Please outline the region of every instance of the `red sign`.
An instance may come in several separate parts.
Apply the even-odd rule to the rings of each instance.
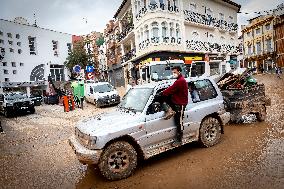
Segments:
[[[94,79],[94,77],[93,73],[87,73],[86,75],[88,80],[90,80]]]

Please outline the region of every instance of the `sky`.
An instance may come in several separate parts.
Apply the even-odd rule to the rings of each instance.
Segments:
[[[97,31],[102,32],[109,20],[112,19],[122,0],[0,0],[0,19],[12,20],[16,17],[23,17],[27,19],[30,24],[34,24],[34,13],[36,18],[38,27],[41,27],[71,34],[80,35],[88,34],[92,31]],[[284,2],[284,0],[232,0],[242,6],[241,11],[250,14],[238,13],[238,24],[241,25],[247,24],[248,19],[258,16],[259,15],[252,12],[269,10]]]

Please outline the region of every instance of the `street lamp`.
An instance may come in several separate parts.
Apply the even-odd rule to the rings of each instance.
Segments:
[[[0,56],[0,63],[3,59],[5,54],[5,49],[1,47],[0,48],[1,49]]]

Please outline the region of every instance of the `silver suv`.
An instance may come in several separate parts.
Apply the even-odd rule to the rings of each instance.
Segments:
[[[80,162],[86,164],[97,164],[102,175],[108,179],[113,180],[123,179],[131,175],[137,166],[138,159],[147,159],[153,156],[174,148],[171,144],[174,142],[176,129],[173,118],[166,120],[164,119],[165,113],[161,108],[158,102],[156,94],[160,92],[172,84],[172,80],[155,83],[147,84],[131,88],[123,98],[117,109],[111,112],[99,115],[79,122],[75,128],[75,135],[69,139],[69,143],[77,156]],[[186,80],[190,86],[194,85],[195,95],[198,95],[198,100],[193,100],[193,93],[189,92],[189,102],[186,107],[183,128],[183,138],[182,145],[195,141],[199,141],[203,146],[208,147],[212,146],[219,142],[224,125],[230,121],[230,113],[225,111],[223,103],[223,97],[217,86],[213,80],[205,78],[190,78]]]

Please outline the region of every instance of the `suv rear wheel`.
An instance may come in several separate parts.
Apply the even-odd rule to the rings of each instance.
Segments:
[[[99,169],[102,175],[106,178],[110,180],[117,180],[126,178],[130,176],[134,171],[137,165],[137,153],[133,146],[128,143],[128,142],[123,141],[119,141],[111,144],[104,150],[101,156],[99,163]]]
[[[210,147],[218,143],[221,137],[221,126],[219,120],[215,118],[211,117],[206,117],[202,122],[200,128],[199,138],[199,142],[205,147]]]

